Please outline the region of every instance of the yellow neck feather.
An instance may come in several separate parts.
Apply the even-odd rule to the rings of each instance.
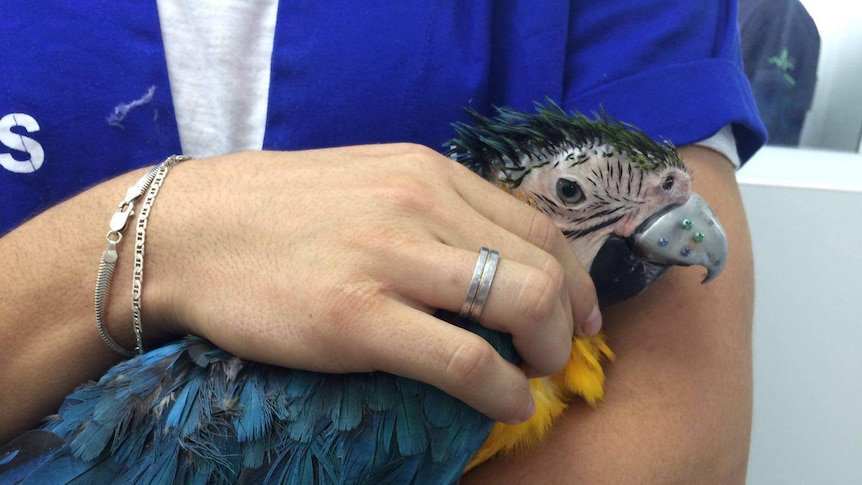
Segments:
[[[489,459],[499,453],[511,453],[525,450],[543,440],[556,420],[563,412],[575,396],[582,396],[592,407],[603,398],[605,377],[601,365],[602,358],[614,359],[614,354],[607,345],[603,333],[593,337],[574,339],[571,358],[564,370],[554,376],[530,379],[530,392],[536,404],[536,411],[531,419],[516,425],[496,423],[488,438],[466,468],[465,472]]]

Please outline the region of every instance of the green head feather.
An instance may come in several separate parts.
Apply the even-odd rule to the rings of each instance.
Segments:
[[[607,145],[617,152],[626,152],[630,163],[648,171],[657,170],[670,166],[685,167],[675,147],[668,141],[658,142],[642,131],[632,125],[616,120],[602,110],[591,119],[579,113],[568,114],[551,100],[547,100],[547,106],[536,102],[536,114],[530,114],[507,108],[496,108],[495,117],[485,117],[472,110],[466,110],[474,124],[457,123],[453,124],[457,137],[449,141],[447,155],[463,164],[488,180],[496,180],[510,188],[517,187],[530,170],[550,163],[554,154],[562,150],[580,147],[584,148]]]

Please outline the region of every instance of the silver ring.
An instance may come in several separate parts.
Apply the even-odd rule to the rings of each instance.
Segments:
[[[500,256],[499,252],[482,247],[480,252],[468,292],[467,297],[459,315],[477,321],[483,311],[497,269]]]
[[[489,248],[481,247],[478,258],[468,290],[468,292],[459,314],[461,318],[468,318],[479,288],[479,284],[489,255]]]

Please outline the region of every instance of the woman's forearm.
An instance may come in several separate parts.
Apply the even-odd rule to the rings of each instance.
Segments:
[[[39,419],[55,410],[65,395],[80,383],[97,378],[121,357],[103,343],[96,329],[93,300],[99,257],[107,244],[105,236],[110,218],[126,191],[144,171],[136,171],[101,184],[41,214],[0,239],[0,289],[0,353],[3,363],[0,379],[0,443],[37,423]],[[106,330],[125,348],[134,348],[130,311],[132,247],[134,243],[134,227],[129,227],[124,241],[119,244],[119,257],[106,319]],[[159,340],[156,327],[148,328],[149,341]]]
[[[479,248],[490,242],[505,256],[479,323],[512,334],[524,361],[538,374],[556,373],[567,362],[572,333],[597,332],[597,297],[591,280],[551,220],[442,155],[417,145],[395,144],[290,152],[248,152],[184,162],[171,170],[154,205],[146,230],[146,277],[142,292],[144,349],[150,348],[172,335],[196,334],[241,358],[286,367],[337,373],[383,371],[433,384],[497,420],[517,422],[529,417],[532,403],[525,374],[494,351],[484,339],[433,317],[434,308],[457,312],[463,305]],[[94,319],[94,286],[110,218],[128,188],[141,176],[141,171],[102,184],[44,213],[0,239],[2,302],[0,306],[0,387],[0,441],[8,439],[56,409],[63,396],[80,383],[98,377],[119,358],[100,339]],[[122,242],[108,312],[108,332],[126,349],[134,348],[131,315],[131,280],[135,226],[131,223]],[[527,295],[538,304],[522,305],[519,295]],[[521,324],[529,320],[542,332]]]
[[[693,174],[693,190],[703,196],[718,215],[729,236],[729,260],[722,274],[714,281],[702,286],[703,267],[675,268],[640,296],[605,310],[605,328],[618,359],[607,366],[607,398],[594,410],[579,402],[568,410],[545,443],[523,456],[491,461],[467,475],[463,483],[599,483],[630,484],[744,483],[751,427],[752,379],[751,331],[753,310],[753,263],[746,219],[731,165],[721,156],[705,148],[689,147],[680,150]]]

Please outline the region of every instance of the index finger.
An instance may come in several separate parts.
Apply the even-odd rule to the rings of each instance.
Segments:
[[[458,194],[475,210],[487,219],[548,253],[560,262],[565,272],[568,293],[561,301],[570,302],[572,315],[575,321],[575,334],[581,337],[595,335],[601,328],[602,322],[595,287],[583,264],[578,260],[569,243],[558,228],[541,212],[518,200],[501,189],[488,182],[455,161],[450,161],[454,166],[449,177]]]

